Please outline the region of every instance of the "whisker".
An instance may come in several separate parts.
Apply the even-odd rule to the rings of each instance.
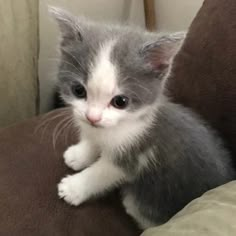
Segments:
[[[81,73],[77,67],[71,63],[67,61],[61,59],[51,58],[47,60],[53,61],[60,62],[58,63],[62,62],[71,66],[79,73]]]
[[[85,68],[83,66],[77,58],[69,52],[65,50],[62,49],[64,53],[65,53],[72,57],[80,67],[83,71],[84,72],[86,72]]]
[[[65,107],[67,108],[62,108],[60,109],[60,113],[58,114],[53,114],[52,116],[52,112],[50,112],[42,117],[41,119],[40,117],[41,121],[35,128],[34,131],[35,136],[39,131],[40,129],[41,133],[41,140],[44,137],[45,131],[49,124],[55,120],[56,119],[67,115],[71,113],[71,107]]]
[[[152,93],[149,89],[145,87],[140,84],[137,78],[131,77],[126,77],[123,82],[125,83],[128,79],[129,80],[128,83],[125,84],[129,84],[130,81],[133,80],[137,81],[137,83],[131,85],[133,86],[137,86],[143,89],[150,94],[152,94]]]
[[[74,127],[74,120],[72,116],[71,119],[67,122],[63,128],[64,130],[65,136],[64,134],[65,138],[65,143],[68,144],[68,136],[70,132],[70,129]],[[73,131],[72,136],[74,133],[74,129],[72,129]]]
[[[126,88],[125,90],[131,94],[132,97],[133,95],[135,99],[136,98],[138,100],[143,104],[144,104],[143,100],[133,91],[131,90]]]
[[[57,141],[58,138],[61,133],[61,125],[63,125],[63,123],[69,121],[67,120],[72,118],[70,117],[66,117],[58,123],[54,129],[53,134],[53,144],[54,150],[56,149],[56,145]]]
[[[76,77],[80,76],[79,75],[71,71],[61,70],[59,71],[50,73],[49,75],[55,77],[53,76],[58,76],[59,72],[61,74],[70,74],[75,76]]]
[[[45,117],[43,118],[41,123],[39,123],[39,126],[38,124],[34,130],[35,135],[39,130],[41,127],[54,120],[65,115],[65,113],[61,113],[56,115],[55,115],[51,117]]]

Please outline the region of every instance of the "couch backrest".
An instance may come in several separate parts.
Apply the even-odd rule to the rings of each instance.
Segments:
[[[39,93],[39,89],[37,69],[38,61],[38,0],[30,1],[32,0],[23,0],[19,1],[0,1],[0,80],[0,128],[4,127],[36,115],[38,111]]]
[[[180,52],[177,56],[175,65],[173,69],[173,74],[169,81],[169,92],[175,101],[184,105],[192,108],[203,116],[215,128],[220,132],[236,160],[236,0],[206,0],[192,24],[184,45]]]

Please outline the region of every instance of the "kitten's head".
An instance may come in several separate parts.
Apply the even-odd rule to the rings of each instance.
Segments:
[[[97,24],[74,16],[62,10],[55,8],[51,8],[51,12],[58,22],[61,33],[61,42],[60,46],[61,56],[61,61],[59,69],[59,80],[61,91],[61,95],[66,102],[72,105],[75,114],[78,119],[82,121],[97,127],[110,127],[115,126],[122,122],[131,122],[137,119],[141,119],[153,109],[155,109],[162,94],[163,80],[168,72],[172,59],[178,50],[183,39],[184,34],[176,34],[163,36],[127,27],[123,27]]]

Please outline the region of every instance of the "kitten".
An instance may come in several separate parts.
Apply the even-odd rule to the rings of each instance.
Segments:
[[[69,203],[76,206],[94,197],[119,186],[122,192],[123,204],[127,213],[134,218],[142,229],[164,223],[193,199],[198,197],[208,190],[234,179],[235,173],[231,166],[230,158],[219,137],[198,116],[188,109],[169,101],[164,94],[164,89],[173,58],[179,49],[185,34],[161,35],[127,27],[104,25],[89,22],[71,15],[63,10],[52,8],[51,12],[57,20],[61,33],[61,63],[59,69],[59,79],[61,95],[65,102],[72,107],[74,117],[80,129],[81,141],[76,145],[69,147],[64,154],[65,164],[74,170],[80,172],[63,178],[58,186],[59,196]]]

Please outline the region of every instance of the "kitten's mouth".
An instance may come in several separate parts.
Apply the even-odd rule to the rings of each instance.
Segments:
[[[102,125],[98,124],[94,123],[96,124],[92,123],[88,123],[91,124],[89,125],[95,128],[104,128]]]
[[[88,122],[89,125],[96,128],[99,126],[96,124],[95,124]]]
[[[98,128],[102,129],[105,128],[104,126],[98,123],[92,123],[90,122],[86,119],[80,119],[83,123],[91,127],[95,128],[99,129]]]
[[[95,128],[103,128],[103,126],[97,123],[92,123],[87,120],[88,119],[80,119],[80,121],[81,121],[87,125],[88,125]]]
[[[85,121],[88,125],[94,128],[105,128],[100,124],[96,123],[92,123],[88,121]]]

